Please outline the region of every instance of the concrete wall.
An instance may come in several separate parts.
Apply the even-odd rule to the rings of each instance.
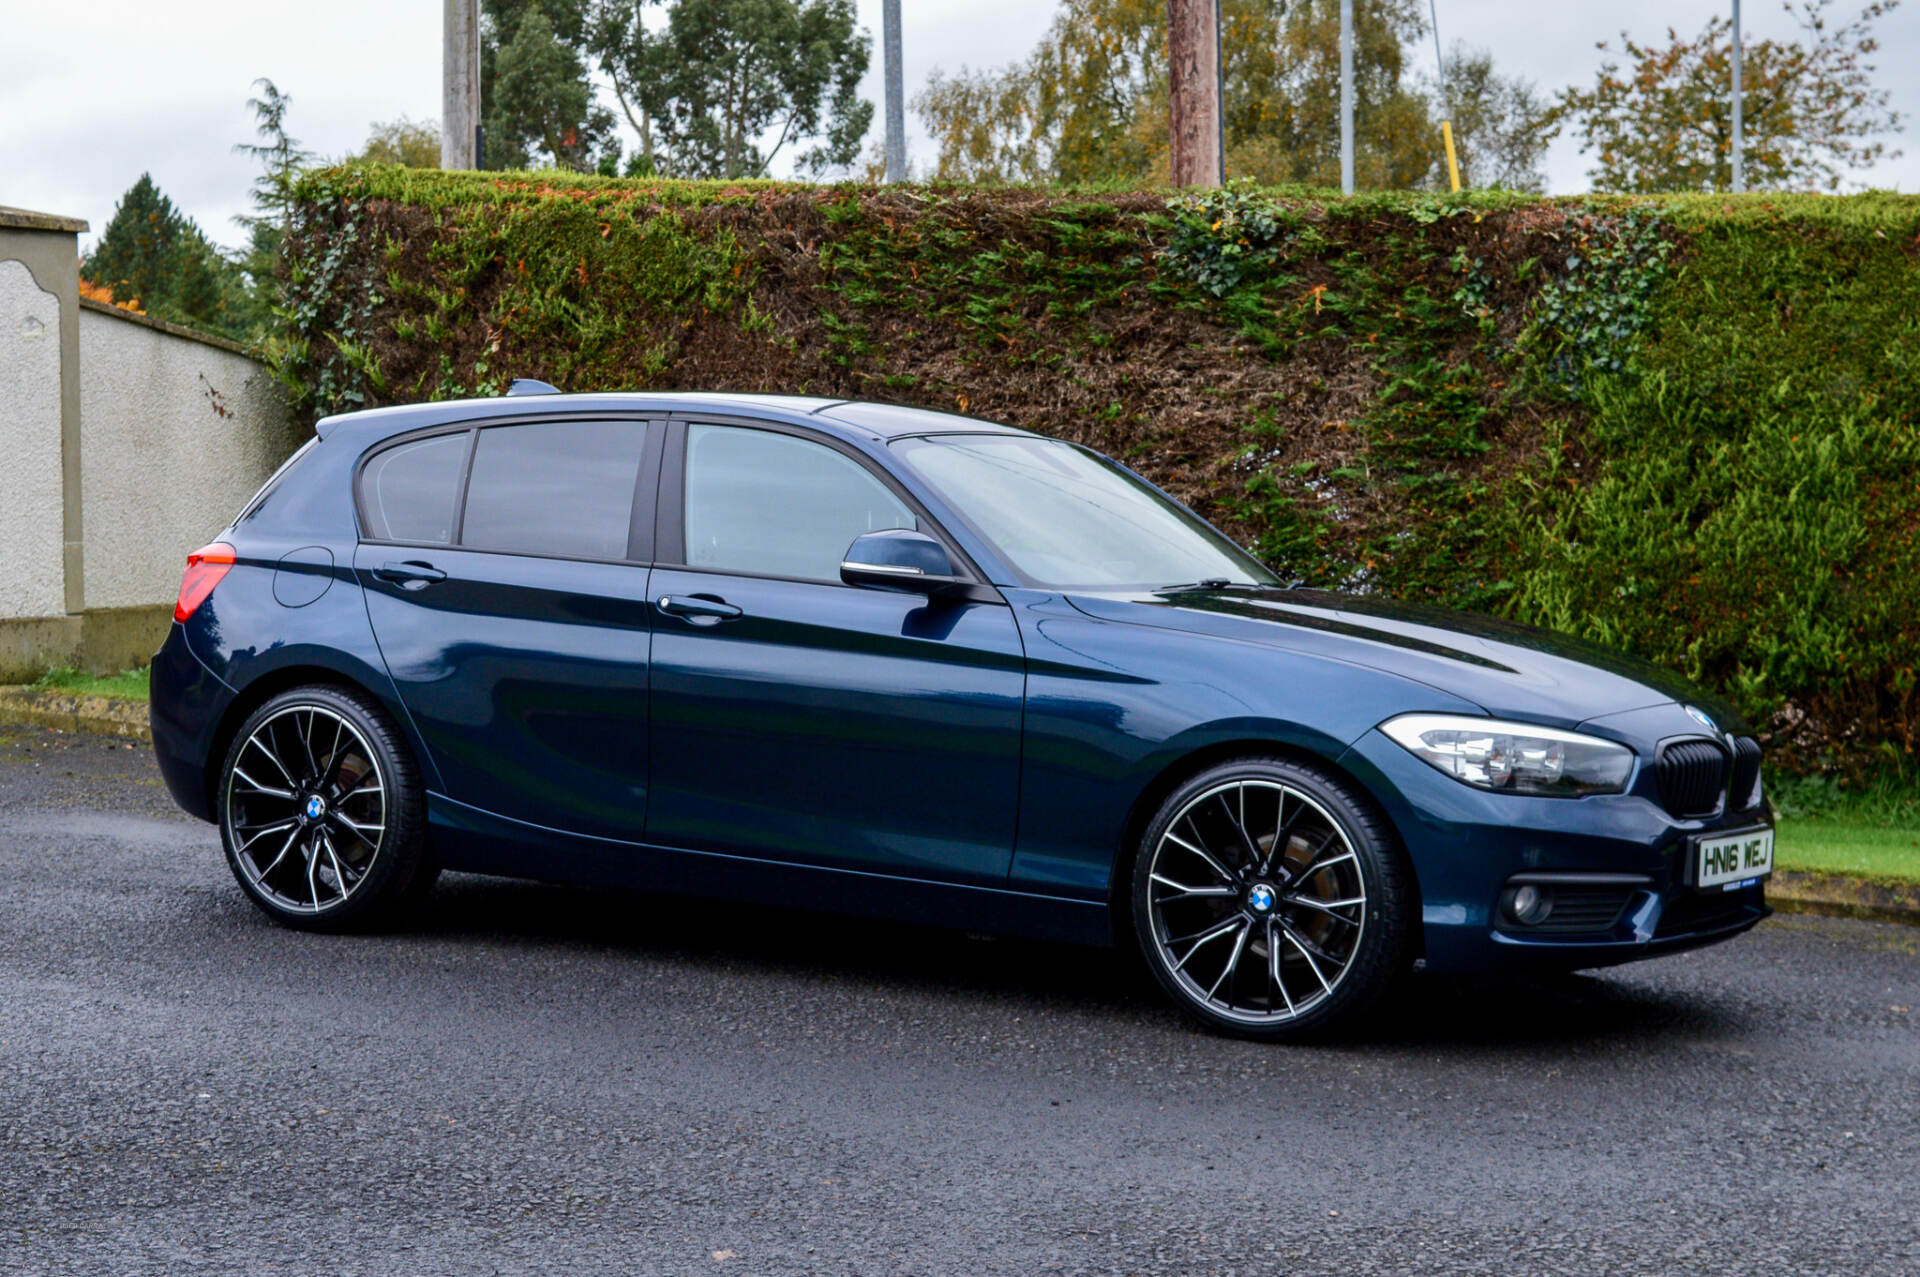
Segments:
[[[0,683],[30,679],[51,666],[74,665],[107,672],[144,662],[165,635],[186,554],[214,536],[299,442],[276,385],[239,346],[79,298],[76,236],[88,226],[78,220],[0,206],[0,567]]]
[[[230,345],[88,302],[79,311],[81,458],[85,548],[84,606],[89,610],[169,604],[176,595],[186,554],[214,537],[299,443],[277,385],[263,367]]]
[[[0,618],[47,617],[66,613],[63,534],[60,302],[55,293],[41,288],[24,261],[0,259],[0,547],[4,547],[4,571],[0,571]]]

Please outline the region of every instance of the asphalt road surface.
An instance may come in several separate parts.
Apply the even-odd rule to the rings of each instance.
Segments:
[[[301,935],[268,924],[232,884],[212,830],[172,810],[145,748],[20,728],[0,735],[0,1271],[38,1273],[1341,1273],[1920,1273],[1920,930],[1836,920],[1780,918],[1721,948],[1595,975],[1522,983],[1417,982],[1365,1040],[1312,1049],[1253,1046],[1189,1030],[1130,969],[1101,952],[649,897],[449,876],[409,931],[369,939]]]

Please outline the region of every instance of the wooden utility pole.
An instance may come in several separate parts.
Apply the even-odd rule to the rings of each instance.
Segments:
[[[481,117],[478,0],[444,0],[443,57],[443,100],[441,146],[442,169],[472,170],[480,168],[480,123]]]
[[[883,45],[885,104],[885,180],[891,184],[906,180],[906,152],[904,130],[904,103],[900,0],[883,0]]]
[[[1224,159],[1219,0],[1168,0],[1171,182],[1175,186],[1219,187],[1224,178]]]

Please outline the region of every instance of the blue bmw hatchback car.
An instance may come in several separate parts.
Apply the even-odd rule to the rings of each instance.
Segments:
[[[1727,939],[1761,920],[1773,838],[1756,745],[1725,707],[1655,668],[1533,629],[1364,598],[1289,588],[1202,520],[1130,471],[1084,448],[976,419],[876,404],[765,396],[526,393],[494,400],[383,409],[329,418],[215,542],[190,556],[171,631],[152,668],[152,736],[167,786],[186,811],[218,824],[238,884],[267,915],[294,927],[341,930],[392,920],[446,869],[719,896],[1086,942],[1132,944],[1181,1008],[1217,1030],[1278,1040],[1347,1023],[1416,962],[1436,971],[1598,967]]]

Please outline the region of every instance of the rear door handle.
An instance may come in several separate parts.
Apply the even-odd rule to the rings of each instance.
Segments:
[[[685,618],[696,624],[714,624],[724,620],[734,619],[743,615],[742,609],[713,595],[662,596],[657,601],[657,606],[664,613]]]
[[[429,584],[445,580],[448,573],[422,561],[386,562],[376,569],[374,575],[381,579],[398,584],[403,588],[411,590],[423,589]]]

